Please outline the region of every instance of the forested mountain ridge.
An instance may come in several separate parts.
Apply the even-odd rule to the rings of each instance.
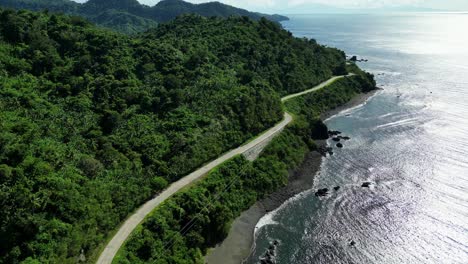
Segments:
[[[150,28],[157,26],[158,22],[133,11],[140,11],[150,7],[144,7],[134,0],[139,8],[129,8],[131,7],[135,7],[135,4],[127,6],[120,3],[128,1],[113,0],[106,0],[94,1],[90,3],[81,4],[70,0],[0,0],[0,7],[19,9],[17,10],[24,9],[34,11],[39,11],[46,10],[53,13],[64,13],[70,15],[74,15],[83,17],[103,27],[109,28],[124,33],[131,34],[144,31]],[[93,2],[102,3],[113,2],[117,4],[113,6],[105,5],[97,5]],[[132,11],[135,13],[132,13],[128,11]]]
[[[164,0],[152,7],[140,4],[137,0],[90,0],[82,4],[69,0],[0,0],[0,6],[9,8],[20,9],[25,9],[35,11],[47,10],[51,12],[62,12],[66,14],[82,16],[99,25],[125,33],[131,33],[142,32],[150,28],[154,27],[159,23],[169,21],[180,15],[187,14],[196,14],[208,17],[215,16],[226,18],[230,16],[246,16],[257,21],[263,17],[277,22],[289,19],[279,15],[269,15],[257,13],[234,7],[217,2],[213,2],[198,4],[194,4],[179,0]]]
[[[265,19],[254,21],[242,16],[227,19],[184,16],[139,36],[129,36],[96,27],[81,18],[40,12],[0,10],[0,212],[0,263],[74,263],[81,250],[88,256],[93,254],[109,233],[138,206],[171,183],[229,149],[239,145],[276,123],[282,116],[280,95],[306,89],[345,70],[345,54],[338,50],[324,47],[311,40],[294,38],[278,25]]]
[[[188,13],[198,14],[206,17],[217,16],[226,18],[230,16],[246,16],[254,20],[258,20],[264,17],[272,21],[278,22],[288,20],[287,17],[279,15],[270,15],[247,11],[247,10],[231,6],[218,2],[211,2],[198,4],[194,4],[179,0],[163,0],[153,7],[152,13],[156,15],[156,20],[162,22],[168,21],[173,19],[177,16]]]

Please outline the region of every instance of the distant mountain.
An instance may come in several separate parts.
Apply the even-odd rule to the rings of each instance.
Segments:
[[[272,21],[278,22],[288,20],[288,17],[277,15],[268,15],[249,11],[217,2],[213,2],[198,4],[194,4],[179,0],[163,0],[153,7],[152,8],[156,20],[162,22],[168,21],[182,14],[189,13],[199,14],[206,17],[213,16],[226,17],[233,16],[246,16],[256,20],[264,17]]]
[[[145,6],[141,5],[135,0],[91,0],[84,4],[77,3],[70,0],[0,0],[0,7],[4,7],[18,9],[25,9],[34,11],[47,10],[51,12],[55,12],[81,16],[101,26],[109,28],[126,33],[134,33],[146,30],[157,25],[157,21],[145,17],[138,13],[144,11]]]
[[[83,4],[83,10],[106,10],[110,9],[123,10],[131,12],[141,12],[144,8],[144,6],[140,4],[137,0],[89,0]]]
[[[264,17],[272,21],[277,22],[288,20],[287,17],[279,15],[270,15],[253,12],[216,2],[212,2],[200,4],[194,4],[179,0],[164,0],[152,7],[140,4],[137,0],[90,0],[85,3],[80,4],[70,0],[0,0],[0,6],[9,8],[20,9],[26,9],[35,11],[44,10],[48,10],[52,12],[62,12],[68,14],[82,16],[99,25],[123,32],[130,33],[140,32],[155,26],[159,23],[169,21],[180,15],[187,14],[196,14],[207,17],[214,16],[222,17],[237,16],[246,16],[256,20]]]

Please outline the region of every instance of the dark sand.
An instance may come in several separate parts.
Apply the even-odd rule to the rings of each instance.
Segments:
[[[260,219],[268,213],[275,210],[288,200],[298,194],[313,188],[315,175],[320,169],[323,156],[316,151],[308,153],[302,164],[295,170],[290,172],[290,176],[288,185],[278,190],[263,200],[257,202],[249,209],[241,214],[232,224],[228,237],[221,243],[209,251],[205,258],[205,263],[212,264],[238,264],[248,257],[252,249],[254,238],[253,236],[256,225]],[[345,110],[355,107],[364,103],[371,97],[381,90],[380,89],[364,94],[360,94],[344,105],[327,112],[320,116],[324,120],[333,116]],[[326,145],[326,141],[317,141],[317,146],[322,146]]]

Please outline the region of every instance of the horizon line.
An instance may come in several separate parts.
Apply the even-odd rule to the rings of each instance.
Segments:
[[[308,15],[329,14],[341,14],[348,15],[346,14],[353,15],[360,14],[365,15],[369,14],[369,15],[373,14],[377,15],[390,14],[468,14],[468,10],[466,11],[387,11],[389,12],[384,11],[380,12],[366,11],[363,10],[361,11],[352,12],[348,11],[326,11],[322,12],[318,11],[307,13],[275,13],[286,16],[291,15]]]

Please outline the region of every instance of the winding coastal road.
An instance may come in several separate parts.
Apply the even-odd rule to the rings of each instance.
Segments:
[[[127,219],[104,249],[99,258],[96,264],[111,264],[115,256],[121,247],[133,231],[156,207],[183,188],[193,183],[201,178],[214,168],[237,155],[244,154],[253,149],[272,140],[277,135],[289,124],[293,121],[293,117],[286,112],[282,121],[253,140],[248,143],[226,153],[176,182],[172,183],[167,189],[144,204],[132,215]],[[319,90],[329,85],[338,79],[345,77],[345,76],[336,76],[318,85],[311,89],[284,97],[280,100],[283,102],[299,96]],[[346,76],[353,76],[352,73]]]

